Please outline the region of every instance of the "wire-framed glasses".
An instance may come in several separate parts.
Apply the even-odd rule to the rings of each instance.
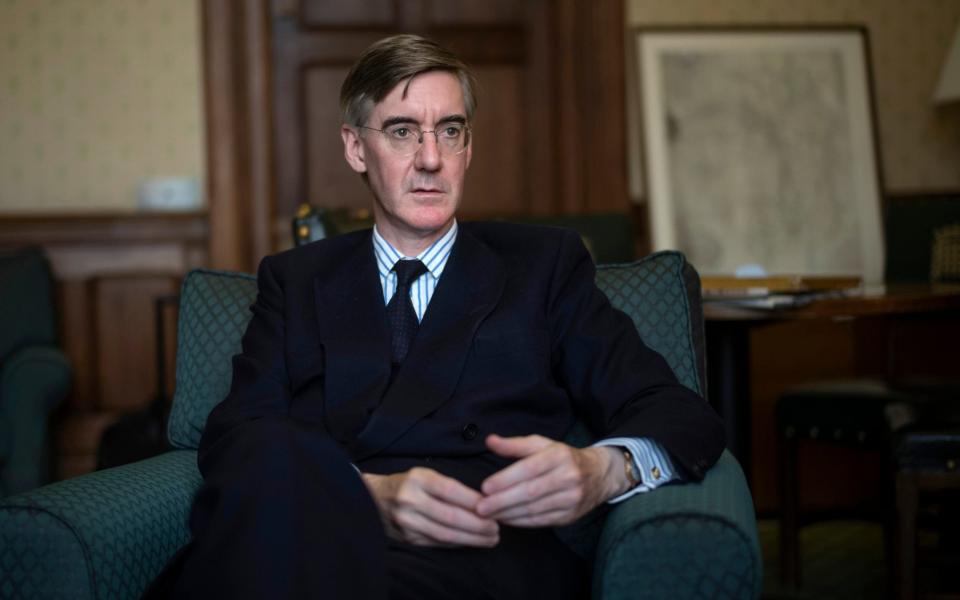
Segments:
[[[451,156],[458,155],[465,151],[469,143],[470,129],[466,124],[455,122],[450,122],[435,130],[422,130],[416,125],[409,123],[400,123],[389,125],[383,129],[379,129],[360,125],[359,128],[378,132],[382,134],[387,141],[390,148],[396,153],[402,156],[411,156],[417,153],[422,146],[425,134],[434,134],[438,150],[442,155]]]

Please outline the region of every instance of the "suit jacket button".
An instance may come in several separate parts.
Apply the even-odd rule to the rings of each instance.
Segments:
[[[463,427],[461,433],[463,439],[469,441],[476,439],[479,429],[477,425],[473,423],[469,423]]]

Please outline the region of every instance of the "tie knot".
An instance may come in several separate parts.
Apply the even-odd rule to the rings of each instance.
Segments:
[[[398,288],[409,288],[410,284],[418,277],[428,270],[420,260],[398,260],[395,264],[393,268],[397,275],[398,279]]]

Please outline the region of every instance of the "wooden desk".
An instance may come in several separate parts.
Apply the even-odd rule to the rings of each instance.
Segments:
[[[749,482],[751,477],[750,331],[754,328],[787,320],[848,319],[867,317],[878,317],[886,319],[934,315],[960,311],[960,285],[895,284],[868,288],[857,294],[824,298],[799,307],[767,310],[741,308],[725,302],[705,301],[708,384],[709,399],[724,419],[729,447],[741,464]],[[885,376],[890,377],[894,374],[888,371]]]

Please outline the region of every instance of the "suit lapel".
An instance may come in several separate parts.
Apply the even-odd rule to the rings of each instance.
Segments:
[[[381,403],[357,438],[351,453],[356,461],[380,451],[408,430],[421,418],[433,411],[450,398],[458,380],[478,326],[494,308],[501,297],[506,277],[500,259],[488,248],[461,228],[454,248],[408,355]]]
[[[325,358],[324,412],[328,431],[343,444],[352,440],[363,426],[371,409],[375,408],[389,383],[390,371],[390,333],[370,235],[361,238],[361,242],[338,257],[331,257],[330,268],[315,276],[314,283],[320,340],[324,348]]]

